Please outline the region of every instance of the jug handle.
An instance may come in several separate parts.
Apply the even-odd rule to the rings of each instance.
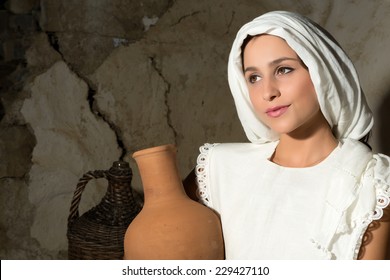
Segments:
[[[79,212],[78,210],[81,199],[82,192],[83,192],[88,182],[92,179],[105,178],[107,179],[107,175],[108,171],[104,170],[96,170],[94,171],[90,171],[86,173],[82,176],[78,182],[76,189],[74,193],[73,198],[71,203],[70,212],[68,219],[68,225],[70,225],[73,221],[79,217]]]

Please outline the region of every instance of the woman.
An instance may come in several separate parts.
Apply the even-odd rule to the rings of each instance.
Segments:
[[[345,53],[326,32],[305,17],[289,12],[278,11],[265,14],[244,25],[238,33],[231,50],[228,66],[229,83],[235,102],[239,117],[250,143],[222,144],[206,144],[201,147],[196,170],[198,193],[201,202],[215,210],[221,217],[227,259],[385,259],[390,229],[388,217],[388,210],[390,191],[389,157],[371,152],[370,148],[359,140],[366,139],[373,125],[373,119],[360,86],[355,69]]]

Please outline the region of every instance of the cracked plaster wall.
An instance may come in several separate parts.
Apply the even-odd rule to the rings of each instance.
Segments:
[[[377,121],[372,142],[374,150],[389,154],[389,113],[386,109],[390,102],[390,86],[388,74],[389,57],[387,51],[390,41],[388,34],[390,3],[386,1],[327,1],[293,0],[253,1],[214,0],[182,1],[107,1],[13,0],[1,7],[1,29],[0,128],[0,258],[7,259],[67,258],[66,221],[73,192],[79,178],[89,170],[108,169],[113,161],[122,158],[129,162],[135,174],[132,185],[138,190],[142,190],[136,167],[130,156],[135,150],[165,143],[175,143],[178,148],[178,163],[183,178],[194,166],[198,147],[205,142],[246,141],[237,118],[226,80],[226,63],[231,44],[237,30],[242,24],[266,11],[284,9],[300,12],[313,18],[332,33],[354,60]],[[83,196],[82,212],[96,204],[105,191],[106,183],[103,179],[89,184]]]

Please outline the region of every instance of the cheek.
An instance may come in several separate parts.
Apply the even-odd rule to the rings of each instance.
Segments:
[[[263,87],[262,87],[260,82],[253,84],[251,84],[247,83],[246,85],[247,91],[248,89],[249,98],[252,104],[258,106],[265,102],[263,98],[262,91],[263,93]]]
[[[252,90],[253,91],[249,91],[249,95],[251,104],[258,116],[265,110],[264,107],[264,101],[259,94],[255,92]]]
[[[301,86],[299,92],[301,93],[300,96],[301,103],[307,106],[307,108],[313,108],[313,110],[315,110],[319,109],[319,105],[317,95],[313,84],[310,78],[306,78],[303,82],[302,80]]]
[[[256,107],[257,102],[257,98],[255,94],[253,92],[249,91],[249,95],[250,101],[253,107]]]
[[[319,104],[316,92],[315,91],[314,87],[308,92],[307,96],[307,100],[308,106],[312,107],[314,111],[319,109]]]
[[[259,93],[250,92],[249,95],[251,104],[257,117],[263,124],[268,125],[267,117],[266,116],[265,112],[267,108],[267,106],[269,106],[266,101],[263,100]]]

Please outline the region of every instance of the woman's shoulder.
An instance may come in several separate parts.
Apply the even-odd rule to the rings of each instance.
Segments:
[[[362,173],[366,170],[367,166],[373,158],[373,153],[369,147],[359,141],[352,139],[343,139],[340,143],[338,152],[334,163],[335,167],[338,171],[350,176],[357,180],[361,177]]]
[[[368,164],[365,171],[362,175],[361,181],[363,185],[372,186],[374,187],[376,195],[376,206],[374,215],[373,220],[379,220],[383,216],[383,212],[385,208],[389,206],[390,202],[390,157],[383,154],[377,153],[379,154],[374,154],[371,160]]]
[[[379,153],[375,154],[373,154],[372,158],[368,164],[364,175],[372,178],[379,182],[384,183],[390,184],[390,157],[386,155]]]
[[[361,187],[362,191],[360,196],[361,200],[365,200],[373,194],[374,198],[372,199],[374,202],[373,210],[368,216],[371,223],[362,239],[369,240],[365,244],[363,241],[361,252],[363,258],[370,259],[384,259],[387,253],[387,259],[390,255],[390,251],[386,253],[386,247],[387,241],[390,236],[390,184],[390,157],[380,153],[374,153],[361,177]],[[387,250],[390,250],[389,246]]]
[[[339,156],[339,160],[345,165],[351,166],[356,169],[356,166],[363,166],[363,175],[372,177],[373,178],[380,178],[381,181],[390,181],[390,157],[386,155],[379,153],[375,153],[369,148],[364,144],[359,141],[351,139],[346,139],[342,144],[341,151]],[[354,174],[359,177],[360,177],[361,174]]]
[[[390,157],[380,153],[374,153],[365,145],[358,141],[349,139],[343,143],[340,155],[340,168],[348,173],[357,183],[357,187],[355,190],[361,195],[358,195],[359,200],[366,201],[376,196],[375,210],[372,217],[373,220],[377,220],[381,218],[383,214],[383,210],[390,204]]]

